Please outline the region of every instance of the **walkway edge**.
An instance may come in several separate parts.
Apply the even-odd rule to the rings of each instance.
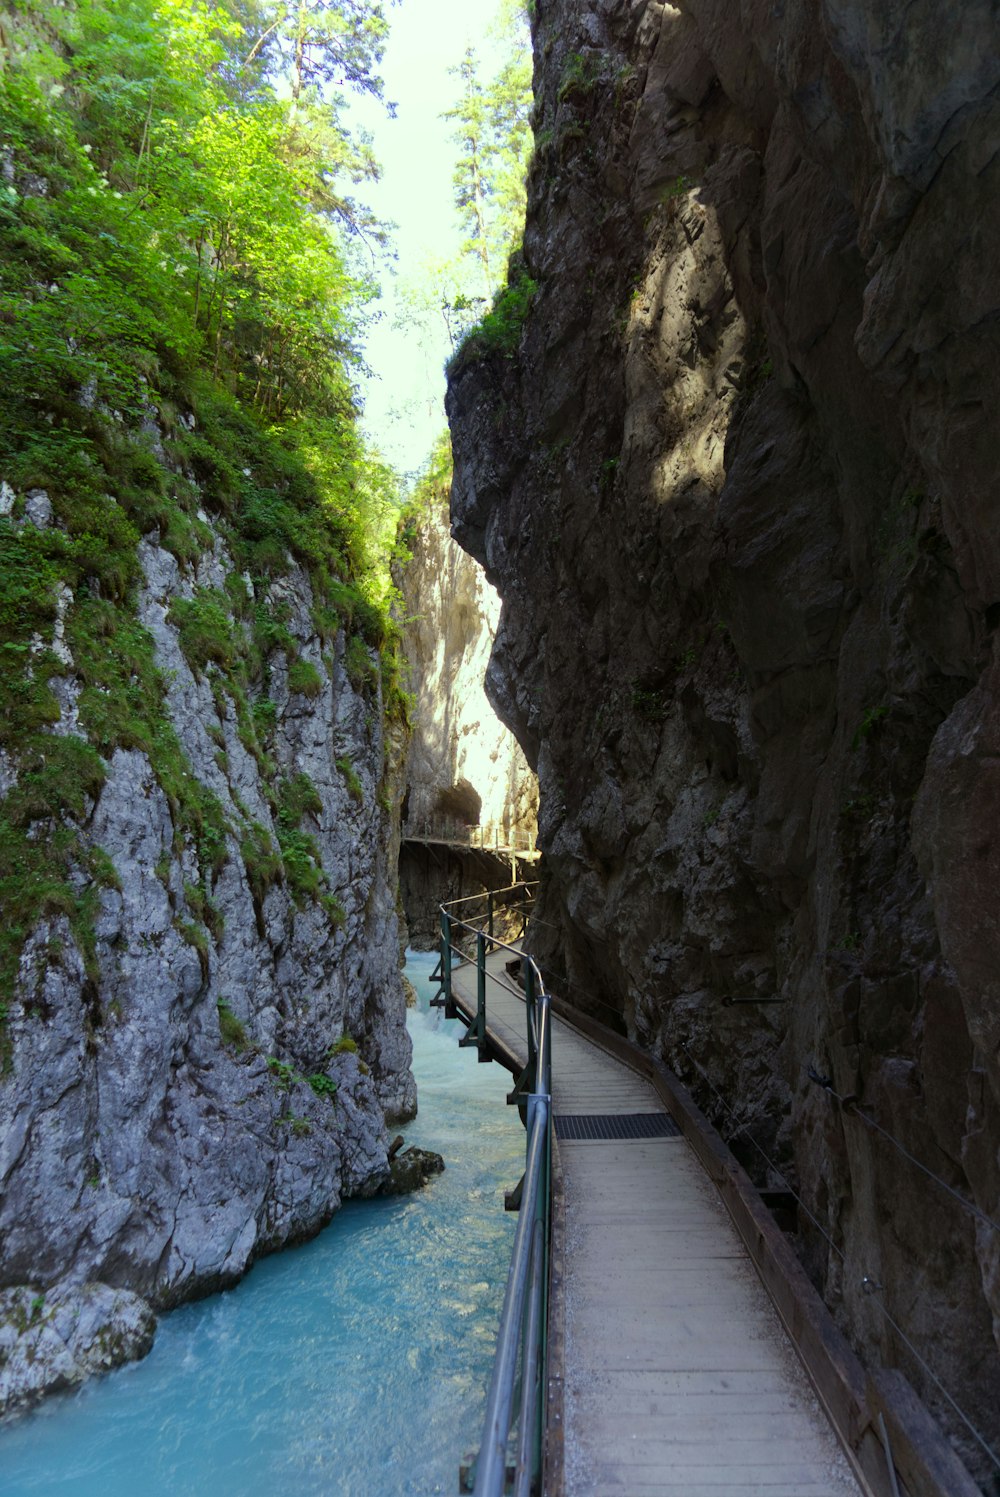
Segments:
[[[543,1497],[564,1497],[565,1417],[565,1345],[566,1339],[565,1250],[566,1217],[564,1176],[558,1141],[553,1130],[551,1164],[552,1199],[551,1203],[547,1370],[548,1379],[543,1467]]]
[[[749,1178],[676,1076],[661,1062],[624,1037],[550,993],[552,1013],[652,1083],[719,1192],[858,1479],[872,1497],[895,1497],[876,1420],[882,1411],[890,1431],[900,1497],[982,1497],[979,1489],[901,1371],[879,1371],[869,1378]]]

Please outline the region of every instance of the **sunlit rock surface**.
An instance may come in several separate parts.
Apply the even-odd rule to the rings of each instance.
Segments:
[[[412,944],[426,948],[439,939],[438,907],[441,902],[509,884],[514,876],[510,859],[459,853],[409,840],[429,834],[462,840],[478,831],[486,845],[533,849],[537,824],[537,781],[515,737],[498,718],[483,688],[500,615],[500,599],[480,568],[451,538],[446,508],[432,501],[419,513],[410,545],[412,556],[401,579],[406,615],[404,638],[414,696],[413,729],[406,771],[400,889]]]
[[[981,1225],[895,1148],[808,1078],[811,1066],[984,1214],[1000,1219],[1000,938],[993,897],[1000,871],[996,634],[1000,610],[996,411],[1000,358],[998,28],[993,6],[815,0],[784,6],[693,0],[674,6],[635,0],[546,0],[536,15],[536,136],[522,270],[537,286],[516,353],[474,343],[453,366],[448,399],[455,457],[452,524],[505,599],[487,689],[539,773],[546,876],[534,946],[567,998],[607,1017],[609,1004],[636,1037],[681,1072],[761,1184],[793,1183],[838,1251],[800,1214],[800,1251],[843,1326],[871,1361],[901,1366],[946,1422],[951,1414],[878,1308],[882,1303],[986,1436],[999,1437],[1000,1233]],[[980,1454],[953,1420],[962,1454],[982,1471]]]

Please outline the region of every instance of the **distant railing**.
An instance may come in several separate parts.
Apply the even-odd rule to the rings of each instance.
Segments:
[[[476,1043],[482,1056],[486,1042],[486,980],[510,985],[486,969],[486,957],[496,947],[520,957],[525,999],[528,1063],[507,1100],[521,1104],[527,1132],[524,1175],[517,1191],[519,1210],[479,1453],[475,1461],[474,1497],[537,1497],[541,1491],[547,1349],[547,1311],[551,1201],[551,1051],[550,1004],[540,973],[532,959],[493,934],[498,909],[515,910],[523,919],[534,885],[516,884],[504,890],[449,902],[441,907],[441,958],[439,973],[446,1016],[458,1017],[452,993],[452,960],[475,961],[477,976],[477,1011],[463,1043]],[[476,945],[473,959],[459,946],[459,940]],[[486,911],[479,915],[473,901],[488,900]]]
[[[471,824],[448,818],[426,818],[407,821],[402,828],[402,840],[411,840],[437,842],[500,854],[535,853],[534,833],[498,822]]]

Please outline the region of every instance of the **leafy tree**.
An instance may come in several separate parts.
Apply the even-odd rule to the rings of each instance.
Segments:
[[[293,100],[298,103],[308,89],[320,90],[347,85],[381,98],[383,87],[378,71],[389,30],[384,4],[367,0],[282,0],[277,4],[255,6],[253,19],[260,31],[247,57],[247,66],[262,57],[272,69],[276,66],[289,78]]]
[[[271,578],[297,561],[311,576],[317,629],[329,640],[342,628],[384,657],[374,679],[392,684],[393,637],[388,605],[394,478],[359,436],[355,387],[358,334],[372,290],[350,266],[346,185],[375,170],[367,143],[349,137],[330,80],[379,95],[383,8],[357,0],[268,9],[244,0],[13,0],[0,31],[0,474],[14,491],[13,513],[0,516],[0,735],[26,793],[0,810],[0,989],[10,990],[24,939],[42,911],[65,912],[91,971],[98,886],[114,872],[80,837],[76,822],[101,783],[101,759],[119,745],[145,752],[170,804],[178,844],[189,843],[208,887],[232,845],[252,846],[251,827],[227,827],[222,804],[191,772],[171,726],[151,640],[135,616],[139,537],[152,532],[188,567],[222,530],[236,567],[226,592],[205,600],[187,627],[217,693],[230,696],[245,746],[269,775],[267,695],[251,704],[247,692],[267,693],[267,656],[290,638],[266,602]],[[60,710],[49,681],[67,666],[49,643],[59,609],[81,690],[78,720],[90,743],[51,735]],[[20,521],[32,487],[46,489],[56,523],[39,528]],[[229,586],[239,626],[221,627]],[[315,868],[301,887],[327,899]]]
[[[439,300],[454,346],[488,307],[504,273],[510,253],[521,239],[525,199],[525,179],[530,141],[531,74],[526,12],[523,6],[507,4],[501,12],[500,34],[505,45],[501,61],[493,75],[485,74],[475,49],[470,46],[458,67],[452,70],[460,85],[459,98],[443,117],[454,123],[453,138],[458,149],[453,174],[454,201],[465,238],[465,250],[457,267],[448,267],[440,278]]]

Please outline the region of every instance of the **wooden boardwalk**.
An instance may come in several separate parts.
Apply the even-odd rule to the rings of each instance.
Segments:
[[[614,1140],[560,1138],[558,1150],[565,1204],[562,1262],[564,1328],[549,1326],[554,1348],[564,1341],[564,1497],[858,1497],[861,1491],[727,1212],[686,1140],[679,1136]],[[665,1114],[652,1085],[560,1020],[552,1018],[553,1117]],[[486,984],[490,1037],[523,1062],[526,1056],[524,1002],[505,975],[503,951],[488,957],[488,970],[509,985]],[[452,975],[455,1000],[468,1014],[476,1009],[475,965],[457,967]]]

